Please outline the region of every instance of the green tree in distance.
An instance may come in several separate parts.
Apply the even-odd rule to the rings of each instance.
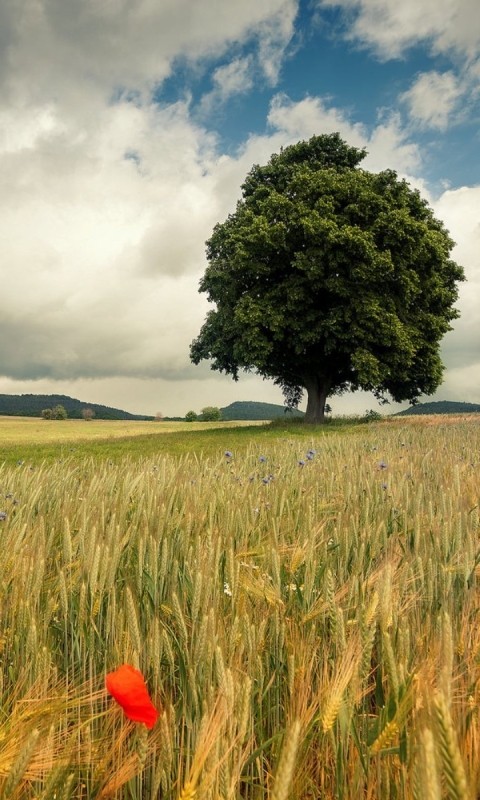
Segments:
[[[192,410],[191,410],[186,413],[185,417],[185,421],[189,422],[193,422],[197,420],[198,416],[196,412]]]
[[[68,415],[66,410],[63,405],[58,404],[52,411],[52,415],[54,419],[59,420],[63,420],[67,419]]]
[[[201,421],[219,421],[223,418],[220,410],[218,407],[208,406],[201,410]]]
[[[360,389],[371,391],[382,402],[407,400],[414,404],[421,394],[432,394],[442,381],[443,366],[439,354],[440,341],[459,313],[453,306],[458,296],[457,282],[464,280],[463,269],[449,258],[454,242],[422,197],[391,170],[373,174],[358,167],[367,152],[348,146],[337,133],[312,137],[273,155],[266,166],[253,166],[242,187],[242,198],[224,223],[217,224],[207,244],[208,265],[199,287],[217,307],[209,312],[198,337],[191,344],[191,360],[212,359],[212,368],[230,374],[237,380],[240,369],[251,370],[281,386],[287,405],[296,407],[306,389],[308,396],[305,422],[322,423],[327,396]]]

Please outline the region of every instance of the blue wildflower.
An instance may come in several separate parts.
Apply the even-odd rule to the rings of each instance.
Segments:
[[[313,449],[309,449],[307,452],[307,455],[314,456],[316,453],[317,452]]]
[[[299,459],[298,462],[299,465],[303,467],[304,465],[305,467],[305,461],[304,461],[301,459]]]
[[[233,457],[233,453],[229,451],[225,451],[224,455],[228,458],[232,458]]]
[[[259,457],[259,461],[263,463],[265,463],[267,461],[267,457],[263,455],[262,455]]]
[[[7,513],[3,511],[0,511],[0,521],[5,521],[7,518]]]
[[[268,484],[269,483],[269,479],[265,477],[261,479],[264,484]]]
[[[388,485],[384,483],[383,485],[382,483],[382,489],[385,490],[389,487],[386,486]]]
[[[379,464],[380,468],[384,469],[387,468],[387,464],[383,461],[382,460]]]

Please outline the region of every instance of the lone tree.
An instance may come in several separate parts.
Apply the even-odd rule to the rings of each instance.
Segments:
[[[420,195],[390,169],[375,175],[358,167],[367,152],[350,146],[336,133],[300,142],[272,156],[267,166],[253,166],[242,187],[243,197],[224,223],[216,225],[207,245],[208,266],[199,287],[217,307],[209,312],[199,335],[191,344],[191,361],[212,360],[212,367],[238,378],[239,369],[252,370],[281,386],[287,405],[297,406],[305,389],[309,394],[305,422],[323,423],[327,396],[360,389],[371,391],[381,402],[409,400],[413,404],[421,394],[432,394],[442,381],[443,366],[439,354],[439,343],[458,313],[453,307],[458,295],[457,282],[464,280],[463,269],[449,258],[454,241]]]

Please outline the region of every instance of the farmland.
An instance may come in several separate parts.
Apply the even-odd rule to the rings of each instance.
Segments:
[[[0,420],[3,464],[0,470],[0,694],[0,798],[64,798],[286,800],[475,798],[480,789],[479,688],[480,630],[477,568],[479,564],[480,420],[474,415],[315,428],[291,425],[164,428],[165,423],[59,422]],[[126,663],[141,670],[160,718],[151,731],[129,719],[105,690],[105,674]]]

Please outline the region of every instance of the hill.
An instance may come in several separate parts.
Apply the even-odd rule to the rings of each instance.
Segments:
[[[246,401],[237,401],[226,407],[220,409],[221,411],[223,420],[271,420],[281,418],[291,419],[293,417],[304,417],[304,412],[296,410],[290,411],[286,411],[285,406],[262,402]]]
[[[398,413],[393,416],[419,415],[424,414],[459,414],[480,413],[480,404],[474,404],[465,402],[443,401],[434,401],[436,402],[420,403]]]
[[[17,416],[40,417],[44,409],[52,408],[61,404],[65,409],[69,419],[81,419],[83,410],[89,407],[95,414],[95,418],[109,420],[148,420],[154,418],[143,415],[135,415],[122,410],[97,404],[83,402],[77,399],[62,395],[46,395],[36,394],[14,395],[0,394],[0,416]]]

